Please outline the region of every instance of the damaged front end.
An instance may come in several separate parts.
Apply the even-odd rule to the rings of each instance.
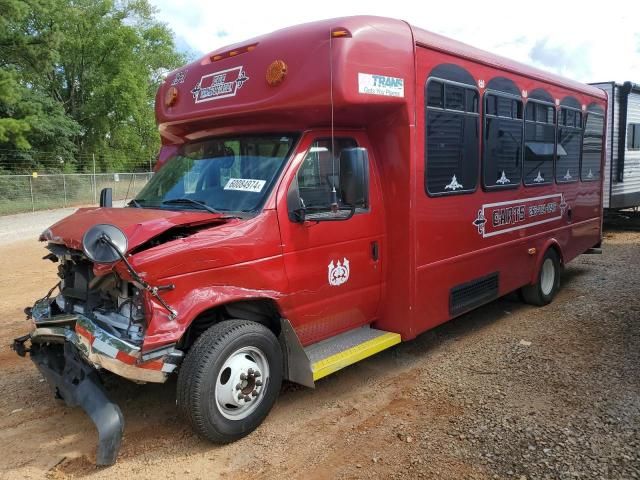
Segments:
[[[46,258],[60,263],[58,270],[60,281],[44,298],[37,301],[34,306],[25,310],[33,325],[32,332],[14,340],[13,349],[21,356],[28,354],[58,396],[70,406],[81,406],[98,428],[99,438],[96,464],[109,466],[115,462],[121,441],[124,424],[121,409],[109,399],[100,379],[100,370],[106,370],[135,382],[164,382],[180,363],[183,352],[170,345],[148,352],[141,352],[148,319],[145,314],[145,289],[135,282],[123,279],[114,271],[98,276],[93,273],[93,264],[84,253],[51,242],[48,247],[51,252]]]

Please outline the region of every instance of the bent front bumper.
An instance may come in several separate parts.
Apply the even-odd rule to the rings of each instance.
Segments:
[[[62,343],[67,342],[73,345],[87,362],[97,368],[103,368],[132,381],[163,383],[181,362],[184,353],[170,345],[153,351],[142,353],[140,347],[125,341],[108,332],[83,315],[60,315],[48,317],[34,315],[35,329],[26,337],[33,343]]]

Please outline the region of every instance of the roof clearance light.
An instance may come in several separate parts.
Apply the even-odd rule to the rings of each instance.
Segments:
[[[233,50],[228,51],[219,53],[209,57],[209,60],[213,62],[221,60],[227,58],[234,57],[241,54],[253,51],[257,47],[258,43],[256,43],[243,47],[237,48]]]
[[[334,28],[331,32],[331,37],[336,38],[348,38],[352,37],[352,35],[350,31],[344,28],[338,27],[340,28]]]
[[[271,86],[276,86],[282,83],[286,77],[288,68],[286,64],[283,60],[276,60],[271,63],[267,69],[266,74],[266,79],[267,83]]]
[[[178,97],[178,90],[175,86],[171,86],[167,91],[165,95],[165,105],[166,107],[170,107],[174,105],[177,101]]]

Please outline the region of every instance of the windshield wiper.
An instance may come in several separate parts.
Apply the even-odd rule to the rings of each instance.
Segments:
[[[162,202],[163,205],[178,204],[193,204],[205,209],[210,212],[216,214],[222,214],[219,211],[209,206],[202,202],[192,199],[184,197],[186,198],[178,198],[166,200]]]

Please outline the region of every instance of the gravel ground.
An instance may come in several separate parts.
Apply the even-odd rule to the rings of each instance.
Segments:
[[[568,265],[563,274],[561,291],[551,305],[539,309],[521,304],[516,295],[510,295],[320,381],[315,391],[286,384],[272,413],[257,431],[239,442],[224,446],[212,445],[194,435],[175,415],[175,383],[141,386],[122,381],[109,383],[112,396],[122,407],[127,424],[119,462],[112,468],[94,468],[95,432],[82,412],[57,404],[29,361],[18,358],[4,346],[26,329],[19,311],[54,282],[55,268],[40,260],[43,248],[34,242],[0,246],[5,268],[0,279],[0,307],[8,314],[0,320],[0,438],[4,454],[0,458],[0,478],[192,478],[389,479],[631,479],[640,477],[640,288],[640,220],[631,226],[606,233],[603,255],[583,255]]]

